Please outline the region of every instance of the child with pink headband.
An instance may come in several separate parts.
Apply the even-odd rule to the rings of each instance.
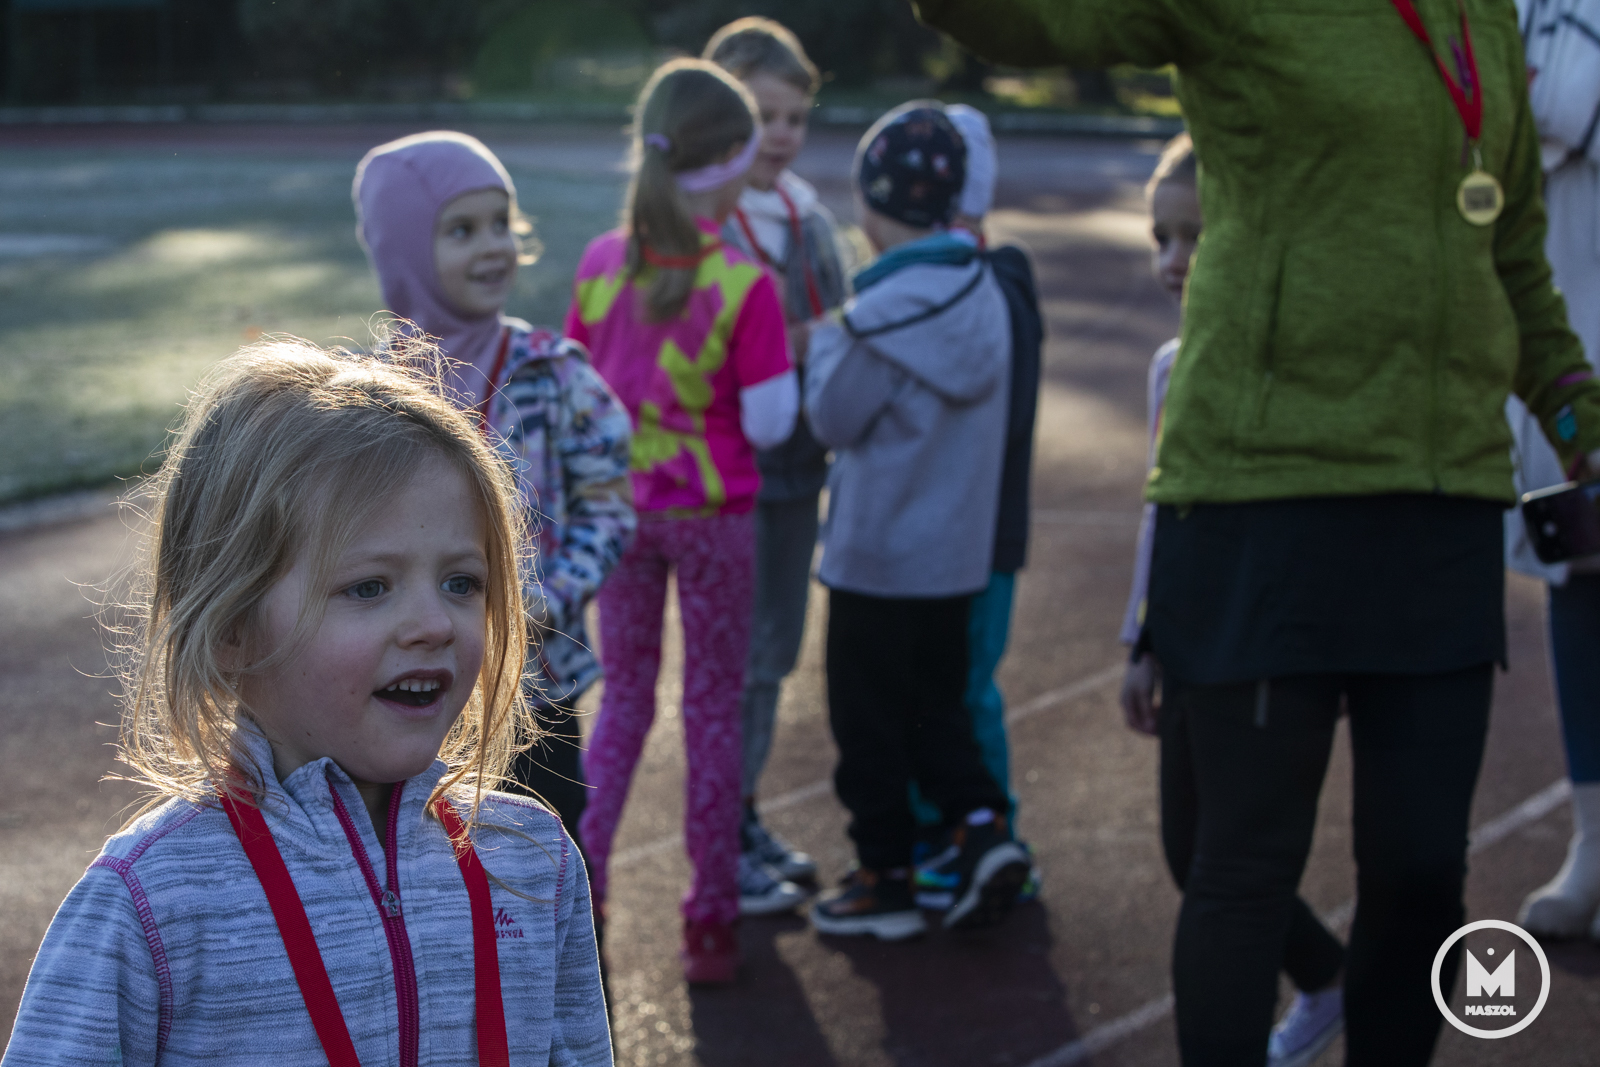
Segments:
[[[721,69],[698,60],[678,60],[659,69],[640,95],[634,134],[635,170],[621,228],[594,239],[580,261],[565,333],[589,347],[595,364],[634,418],[631,476],[640,521],[637,539],[599,596],[602,655],[608,681],[584,766],[593,790],[579,829],[594,870],[596,900],[607,900],[611,842],[654,714],[667,578],[675,571],[686,649],[682,706],[688,769],[684,835],[695,873],[684,902],[683,967],[690,983],[731,983],[737,972],[742,749],[739,699],[750,635],[754,566],[754,529],[751,515],[760,481],[754,452],[788,439],[799,407],[798,386],[790,362],[784,317],[771,276],[756,262],[725,245],[717,235],[735,205],[759,145],[756,108],[748,92]]]

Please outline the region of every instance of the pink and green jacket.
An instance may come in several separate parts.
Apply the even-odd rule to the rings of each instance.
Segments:
[[[650,271],[631,277],[627,264],[627,235],[619,229],[597,237],[586,249],[576,273],[575,295],[563,332],[589,349],[593,366],[622,400],[633,420],[631,473],[636,511],[678,517],[744,513],[753,506],[760,481],[754,450],[741,429],[740,392],[790,370],[784,317],[771,276],[756,262],[717,240],[715,223],[702,219],[703,241],[716,247],[701,262],[687,306],[678,318],[659,323],[645,323],[639,309]]]

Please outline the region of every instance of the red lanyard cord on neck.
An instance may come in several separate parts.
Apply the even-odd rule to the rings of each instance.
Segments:
[[[1416,37],[1427,47],[1436,64],[1454,105],[1460,116],[1470,141],[1476,143],[1481,133],[1483,110],[1483,97],[1472,45],[1468,21],[1464,6],[1460,8],[1460,15],[1466,86],[1456,81],[1435,48],[1426,27],[1411,0],[1392,0],[1393,5]]]
[[[640,253],[643,260],[648,264],[661,269],[693,270],[697,268],[702,261],[722,247],[722,242],[717,240],[704,244],[698,252],[692,255],[678,256],[667,255],[657,252],[647,243],[640,240]]]
[[[222,792],[220,801],[266,895],[315,1032],[331,1067],[361,1067],[341,1012],[305,909],[261,811]],[[442,797],[433,806],[451,840],[469,899],[472,925],[478,1057],[479,1067],[510,1067],[492,905],[487,878],[460,818]]]
[[[805,250],[803,233],[797,209],[791,197],[778,183],[773,187],[784,204],[788,215],[791,237],[796,247],[800,250],[803,274],[813,318],[820,318],[826,311],[810,260]],[[757,239],[745,213],[741,208],[735,208],[735,216],[753,251],[769,266],[777,267]]]

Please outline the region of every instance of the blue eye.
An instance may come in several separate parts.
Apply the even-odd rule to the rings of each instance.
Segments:
[[[483,583],[474,577],[467,575],[456,575],[445,581],[442,588],[447,592],[460,596],[466,596],[471,595],[481,589]]]
[[[372,599],[381,595],[385,590],[385,583],[377,579],[369,579],[346,588],[347,594],[357,599]]]

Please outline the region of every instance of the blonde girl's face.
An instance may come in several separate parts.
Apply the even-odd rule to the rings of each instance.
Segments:
[[[759,106],[761,146],[748,175],[748,183],[757,190],[767,191],[772,189],[780,173],[791,166],[804,144],[813,101],[811,96],[789,82],[768,73],[755,73],[744,82]]]
[[[1177,299],[1181,299],[1188,272],[1202,229],[1201,209],[1195,184],[1184,181],[1164,181],[1157,185],[1151,196],[1152,234],[1154,242],[1154,270],[1163,287]]]
[[[511,225],[510,196],[502,189],[485,189],[462,194],[445,205],[436,219],[434,238],[435,267],[445,299],[459,313],[468,318],[480,318],[498,313],[507,301],[515,281],[519,250]]]
[[[337,560],[327,586],[313,586],[308,560],[302,559],[266,593],[245,643],[245,655],[252,663],[286,644],[302,612],[315,600],[325,610],[321,621],[291,655],[264,669],[244,671],[240,693],[248,712],[269,739],[279,780],[305,764],[329,756],[361,787],[381,787],[426,771],[473,690],[483,660],[486,640],[486,585],[490,577],[482,508],[466,477],[446,461],[435,456],[373,511],[363,528]]]

